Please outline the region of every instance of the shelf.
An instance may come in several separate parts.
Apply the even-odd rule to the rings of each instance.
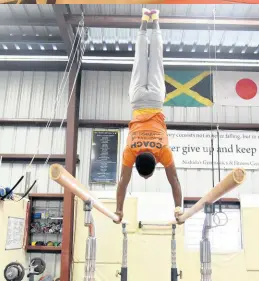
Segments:
[[[29,233],[32,235],[30,236],[35,235],[45,235],[43,236],[52,235],[62,235],[62,233]]]
[[[64,201],[64,194],[56,193],[30,193],[29,196],[29,200],[27,219],[27,226],[26,249],[27,252],[48,253],[55,253],[60,254],[62,247],[60,246],[31,246],[32,241],[38,241],[37,237],[43,236],[45,241],[49,235],[50,239],[52,237],[61,241],[62,241],[62,233],[30,233],[31,227],[31,222],[41,222],[39,221],[49,222],[62,221],[63,213],[64,205],[63,207]],[[32,218],[34,210],[47,209],[52,209],[55,208],[55,212],[47,212],[52,215],[47,218]],[[52,201],[54,207],[48,207],[34,206],[38,201],[42,203],[43,202],[47,202]],[[55,203],[62,206],[57,207]]]
[[[27,163],[31,161],[34,156],[33,154],[0,154],[0,157],[2,157],[2,163]],[[52,154],[49,159],[48,163],[52,163],[57,162],[60,164],[65,164],[66,155],[64,154]],[[33,163],[36,164],[44,164],[46,160],[49,156],[48,154],[37,154],[34,159]],[[79,155],[77,155],[76,163],[78,164],[80,162],[79,157]]]
[[[32,216],[31,220],[63,220],[63,218],[58,218],[54,217],[53,219],[53,217],[45,218],[33,218]]]
[[[58,200],[63,200],[64,198],[64,194],[62,193],[58,194],[54,193],[33,193],[29,194],[29,200],[34,199],[48,201],[53,200],[57,201]]]
[[[33,246],[29,245],[31,246],[27,246],[27,252],[38,252],[45,253],[43,252],[56,253],[60,253],[62,248],[61,246],[56,246],[58,247],[52,246]]]

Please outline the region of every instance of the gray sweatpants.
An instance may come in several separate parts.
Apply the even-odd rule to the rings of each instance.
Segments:
[[[130,101],[132,106],[132,110],[144,108],[162,108],[163,106],[165,95],[164,69],[163,64],[163,44],[161,32],[160,30],[152,30],[152,33],[150,43],[150,54],[148,59],[148,45],[147,32],[140,30],[137,37],[135,55],[130,85],[129,92]]]

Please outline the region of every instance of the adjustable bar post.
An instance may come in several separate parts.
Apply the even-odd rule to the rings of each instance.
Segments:
[[[172,226],[172,232],[171,249],[171,281],[176,281],[178,280],[178,276],[180,276],[180,280],[182,277],[182,271],[180,271],[179,275],[178,273],[176,261],[176,243],[175,234],[176,226],[174,223]]]
[[[201,276],[201,281],[212,281],[211,277],[212,273],[211,264],[211,245],[209,239],[209,230],[211,229],[212,225],[212,216],[215,211],[215,207],[214,204],[206,204],[204,210],[205,214],[206,214],[203,226],[202,237],[202,239],[200,243],[200,254],[201,270],[200,268]]]
[[[122,259],[121,274],[120,272],[121,277],[121,281],[127,281],[127,274],[128,270],[127,266],[128,248],[128,241],[126,227],[126,223],[122,223],[123,242],[123,252]]]
[[[91,201],[85,201],[84,204],[85,218],[84,225],[88,227],[89,233],[87,241],[86,250],[86,255],[85,274],[84,281],[95,281],[95,276],[96,258],[96,244],[95,227],[93,218],[91,212],[93,206]]]

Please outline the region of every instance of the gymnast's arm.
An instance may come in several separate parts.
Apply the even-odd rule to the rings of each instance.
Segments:
[[[166,174],[169,182],[172,188],[173,197],[175,202],[175,207],[182,207],[182,195],[180,183],[177,174],[176,169],[174,163],[172,163],[172,164],[165,168]]]
[[[117,215],[122,214],[123,217],[123,208],[127,187],[130,181],[132,173],[132,167],[127,167],[129,166],[122,165],[122,167],[120,179],[118,184],[116,198],[117,196],[117,202],[116,213],[119,214]]]

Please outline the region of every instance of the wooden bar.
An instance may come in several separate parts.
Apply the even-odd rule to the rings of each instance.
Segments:
[[[84,201],[90,200],[93,202],[93,206],[99,211],[108,217],[115,221],[119,220],[118,216],[117,216],[105,207],[98,199],[94,198],[84,186],[70,174],[59,164],[53,164],[50,168],[50,175],[51,179],[57,182],[61,185],[66,189],[68,189]],[[245,179],[246,173],[244,169],[236,168],[230,173],[208,193],[203,197],[186,212],[181,216],[179,222],[183,222],[192,216],[203,208],[206,203],[213,203],[227,193],[242,183]],[[168,224],[176,224],[176,221],[173,221]]]
[[[89,192],[85,186],[84,186],[77,180],[65,169],[60,165],[58,164],[53,164],[50,168],[50,175],[51,179],[55,181],[61,185],[66,189],[64,190],[68,190],[80,198],[84,201],[92,200],[93,206],[95,208],[106,216],[115,221],[119,221],[119,217],[115,214],[106,208],[99,200],[89,193]]]
[[[223,196],[225,194],[241,184],[245,179],[246,174],[245,170],[238,168],[236,168],[230,173],[220,182],[209,192],[188,210],[179,218],[179,222],[183,222],[194,215],[196,213],[200,211],[204,207],[206,203],[213,203]],[[177,224],[177,222],[172,220],[171,224]]]

